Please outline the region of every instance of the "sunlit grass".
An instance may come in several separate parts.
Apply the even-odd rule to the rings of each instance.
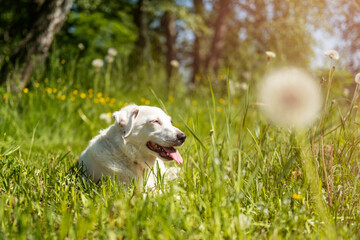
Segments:
[[[60,83],[53,77],[34,81],[21,93],[13,94],[4,89],[0,89],[0,238],[10,238],[107,239],[200,239],[283,238],[288,239],[325,238],[329,223],[324,222],[315,204],[313,191],[306,182],[306,167],[303,162],[302,144],[310,145],[307,138],[285,129],[281,129],[267,123],[258,108],[254,94],[256,90],[251,88],[241,94],[224,96],[217,93],[206,92],[190,97],[179,94],[161,97],[161,89],[154,89],[155,96],[150,89],[137,89],[133,91],[98,91],[91,87]],[[83,179],[74,167],[81,152],[100,129],[107,127],[108,123],[99,117],[102,113],[109,114],[130,103],[164,106],[173,119],[175,124],[189,136],[180,151],[184,159],[178,179],[159,185],[152,191],[139,193],[134,187],[127,188],[109,179],[105,179],[97,185]],[[360,221],[359,183],[360,153],[358,146],[360,139],[355,118],[351,124],[340,127],[325,137],[325,144],[333,146],[333,166],[327,165],[326,171],[332,172],[333,197],[330,206],[321,161],[310,152],[304,152],[317,168],[322,197],[337,235],[346,239],[359,237]],[[325,129],[333,122],[338,123],[338,113],[330,109],[324,123]],[[330,157],[326,157],[326,161],[330,164]]]

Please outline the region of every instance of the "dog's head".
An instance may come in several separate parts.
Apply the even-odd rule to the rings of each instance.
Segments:
[[[139,151],[143,151],[147,154],[158,157],[165,161],[175,160],[177,163],[181,164],[183,160],[180,154],[174,147],[176,146],[180,146],[185,142],[186,135],[177,128],[173,126],[171,118],[159,108],[155,107],[145,106],[130,105],[123,108],[119,111],[113,113],[113,117],[121,132],[122,137],[128,142],[138,147]]]

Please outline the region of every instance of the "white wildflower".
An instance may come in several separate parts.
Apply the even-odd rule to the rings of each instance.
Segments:
[[[78,46],[78,47],[80,50],[84,50],[85,48],[84,44],[83,43],[79,43]]]
[[[246,91],[248,88],[248,84],[245,82],[241,82],[240,85],[240,89]]]
[[[263,104],[262,108],[265,115],[267,117],[274,123],[280,125],[290,127],[303,127],[309,125],[317,118],[321,105],[321,97],[319,91],[319,87],[315,82],[312,77],[305,72],[296,68],[282,68],[284,69],[277,70],[265,76],[259,92],[259,96],[260,100]]]
[[[108,55],[113,56],[111,57],[115,57],[118,53],[116,49],[114,48],[109,48],[108,51]]]
[[[104,113],[100,114],[100,119],[105,121],[107,123],[111,123],[112,121],[112,119],[111,114],[107,113]]]
[[[360,84],[360,73],[357,73],[355,77],[355,82],[358,84]]]
[[[345,88],[343,93],[345,97],[348,97],[350,94],[350,90],[347,88]]]
[[[274,52],[270,51],[266,51],[265,53],[268,59],[276,58],[276,54]]]
[[[105,57],[105,61],[109,63],[112,63],[114,61],[114,57],[110,55],[108,55]]]
[[[331,58],[331,59],[338,60],[339,58],[339,53],[335,50],[329,50],[325,52],[325,55]]]
[[[96,68],[102,68],[104,64],[104,61],[101,59],[94,59],[92,62],[92,66]]]
[[[250,220],[245,214],[241,213],[238,217],[233,220],[235,220],[234,222],[236,226],[237,228],[238,226],[239,230],[242,230],[247,229],[250,225]]]
[[[179,61],[178,61],[174,59],[175,60],[171,60],[170,63],[170,65],[175,68],[178,68],[180,65]]]

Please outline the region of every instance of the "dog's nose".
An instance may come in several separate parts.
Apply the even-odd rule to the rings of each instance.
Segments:
[[[177,139],[182,142],[184,142],[186,138],[186,135],[183,133],[181,132],[177,134]]]

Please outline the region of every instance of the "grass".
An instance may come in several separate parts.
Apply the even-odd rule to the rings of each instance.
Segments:
[[[75,79],[71,79],[70,84],[58,81],[55,76],[45,80],[36,75],[27,90],[14,96],[3,87],[0,91],[0,239],[99,239],[305,239],[327,239],[329,229],[335,229],[338,238],[355,239],[360,237],[359,172],[360,166],[358,144],[360,140],[356,117],[324,137],[325,144],[332,147],[332,151],[325,152],[327,165],[324,170],[320,157],[312,155],[308,133],[299,134],[267,124],[255,104],[254,87],[236,97],[230,96],[222,98],[218,92],[209,92],[190,97],[181,93],[168,97],[162,97],[160,89],[136,89],[122,92],[114,89],[108,95],[94,91],[87,86],[77,85]],[[139,193],[134,187],[127,188],[109,179],[104,179],[98,186],[83,179],[73,166],[90,139],[109,124],[99,119],[101,113],[110,113],[131,102],[161,106],[173,117],[174,124],[189,135],[180,151],[184,159],[178,179],[157,186],[153,191]],[[324,127],[341,123],[337,110],[344,112],[348,105],[338,103],[330,106]],[[316,166],[316,176],[320,184],[320,199],[315,198],[316,192],[306,180],[309,166]],[[333,196],[330,203],[326,183],[330,182]],[[65,69],[58,74],[64,79],[72,78]],[[319,212],[318,201],[322,204],[324,212]],[[304,165],[304,159],[312,161],[312,165]],[[175,162],[167,164],[175,167]],[[328,173],[325,180],[324,171]]]

